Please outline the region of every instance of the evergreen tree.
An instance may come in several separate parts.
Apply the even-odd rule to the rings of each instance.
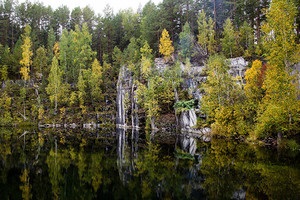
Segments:
[[[198,19],[198,33],[197,37],[198,39],[198,43],[203,51],[204,53],[202,54],[207,55],[208,53],[208,42],[209,38],[208,37],[209,33],[208,22],[207,24],[206,14],[203,9],[199,14]]]
[[[49,60],[48,60],[50,64],[52,62],[53,54],[53,48],[56,40],[55,38],[55,34],[53,28],[51,27],[48,33],[47,44],[47,56]]]
[[[233,25],[230,19],[228,18],[225,22],[224,26],[223,37],[221,40],[222,47],[222,51],[226,57],[231,58],[233,57],[236,49],[236,45],[235,32]]]
[[[216,53],[217,49],[216,40],[216,34],[214,29],[215,23],[211,17],[209,17],[208,24],[208,52],[210,55],[214,55],[212,54]]]
[[[243,47],[244,55],[246,57],[247,57],[251,56],[254,52],[254,31],[252,27],[251,27],[245,20],[243,24],[240,28],[240,40],[239,42],[242,47]]]
[[[186,22],[183,28],[183,31],[179,34],[180,42],[179,48],[180,50],[180,55],[184,60],[189,59],[191,58],[193,54],[194,44],[194,38],[191,32],[189,23],[187,22]]]
[[[43,72],[47,71],[47,58],[48,60],[46,53],[46,49],[43,47],[39,47],[36,52],[36,55],[34,59],[32,64],[33,66],[33,71],[32,69],[35,78],[38,80],[41,80],[46,74]]]
[[[141,58],[141,74],[144,79],[146,79],[150,76],[151,72],[151,68],[153,64],[152,61],[152,50],[148,44],[149,43],[145,42],[143,47],[140,49],[142,57]]]
[[[144,40],[146,40],[151,48],[154,52],[158,52],[158,40],[159,36],[158,35],[158,25],[157,21],[158,9],[156,5],[153,2],[149,1],[143,8],[140,26],[141,35],[141,39]]]

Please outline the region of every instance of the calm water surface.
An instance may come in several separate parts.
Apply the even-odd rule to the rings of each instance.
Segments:
[[[232,141],[214,139],[210,142],[206,142],[188,135],[180,135],[168,133],[158,133],[154,134],[128,130],[96,130],[92,131],[82,130],[39,130],[0,129],[0,199],[155,199],[300,199],[300,158],[299,151],[291,152],[269,148],[262,148]]]

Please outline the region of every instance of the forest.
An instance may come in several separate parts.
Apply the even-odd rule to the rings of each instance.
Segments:
[[[77,7],[72,10],[65,6],[54,9],[41,3],[28,1],[19,4],[17,0],[0,0],[0,78],[1,82],[0,105],[0,126],[30,126],[57,123],[76,123],[94,121],[107,125],[115,125],[117,85],[120,69],[125,65],[133,77],[140,111],[145,115],[146,128],[155,128],[154,119],[162,115],[178,113],[191,109],[200,108],[200,114],[197,120],[197,127],[211,127],[213,133],[221,136],[246,138],[250,140],[299,136],[300,130],[300,81],[300,1],[293,0],[164,0],[158,6],[150,1],[143,7],[136,11],[128,9],[115,13],[109,5],[103,8],[103,14],[97,14],[88,6],[83,8]],[[204,65],[207,81],[198,86],[204,97],[196,102],[182,87],[182,78],[190,73],[180,71],[180,62],[187,66]],[[229,68],[227,60],[236,57],[242,57],[248,61],[249,65],[244,77],[232,77],[228,72]],[[155,58],[162,58],[169,69],[161,73],[155,66]]]

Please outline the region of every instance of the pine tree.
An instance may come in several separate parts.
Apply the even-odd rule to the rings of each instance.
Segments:
[[[52,26],[48,32],[47,45],[47,55],[49,60],[48,61],[50,64],[52,60],[51,60],[53,57],[53,47],[55,43],[56,39],[55,41],[55,34],[53,29]]]
[[[235,52],[236,47],[235,34],[234,28],[232,23],[230,19],[228,18],[225,22],[224,26],[223,37],[221,40],[222,48],[222,50],[225,56],[229,58],[232,58]]]
[[[168,61],[173,53],[174,52],[174,48],[168,32],[165,28],[162,32],[161,39],[160,37],[159,51],[164,57],[166,61]]]
[[[145,42],[143,47],[140,50],[142,56],[141,61],[141,74],[144,79],[147,79],[149,76],[151,72],[151,67],[153,63],[152,62],[152,50],[148,44],[148,42]]]
[[[190,26],[188,22],[186,22],[183,28],[183,31],[179,34],[180,42],[179,48],[180,50],[180,55],[184,60],[188,59],[188,60],[192,57],[194,46],[194,38],[191,32]]]
[[[208,52],[211,56],[212,55],[215,53],[216,53],[216,48],[217,50],[216,43],[216,34],[214,29],[215,23],[211,17],[209,17],[208,24],[208,44],[207,49],[208,47]]]
[[[45,75],[45,73],[43,72],[47,71],[47,58],[48,60],[46,53],[46,49],[43,47],[39,47],[36,52],[36,55],[33,61],[33,67],[34,77],[39,80],[41,80]]]
[[[239,42],[240,44],[243,48],[244,52],[244,56],[246,57],[250,57],[254,52],[254,31],[252,27],[245,21],[244,22],[242,26],[241,26],[239,31],[240,33],[240,40]]]
[[[199,32],[197,36],[198,40],[198,43],[204,52],[204,55],[207,55],[208,53],[208,37],[209,33],[208,24],[206,18],[206,14],[203,9],[199,14],[198,19],[198,32]]]
[[[25,30],[24,28],[24,33],[22,36],[23,43],[21,47],[22,49],[22,58],[20,61],[21,66],[20,73],[22,77],[22,79],[26,81],[30,79],[30,69],[32,62],[31,58],[32,58],[33,53],[31,49],[32,47],[32,43],[30,37],[31,29],[29,25],[26,25]]]

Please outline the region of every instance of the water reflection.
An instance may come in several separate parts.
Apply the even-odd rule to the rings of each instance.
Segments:
[[[0,193],[1,199],[300,199],[300,175],[299,152],[291,154],[286,151],[279,152],[275,149],[267,149],[231,141],[214,139],[209,143],[203,142],[199,139],[191,135],[178,135],[171,133],[157,132],[153,134],[135,130],[96,130],[92,132],[87,131],[45,130],[40,131],[34,130],[25,130],[11,129],[0,129]]]
[[[195,155],[197,148],[197,143],[195,137],[192,136],[188,134],[184,134],[179,136],[180,138],[180,145],[182,150],[188,153],[193,156]]]
[[[203,164],[201,170],[205,177],[203,185],[208,194],[209,197],[213,199],[268,199],[299,199],[300,195],[300,174],[299,153],[297,159],[294,158],[289,161],[289,154],[282,154],[279,158],[277,152],[271,149],[261,148],[254,146],[249,146],[245,144],[239,144],[235,142],[217,139],[211,141],[211,147],[209,151],[205,156],[203,160]]]
[[[138,139],[139,135],[138,134],[138,130],[132,130],[131,135],[131,144],[129,144],[129,139],[124,129],[117,129],[117,135],[118,139],[117,152],[118,157],[117,164],[118,169],[121,182],[125,185],[129,183],[133,176],[133,174],[135,170],[135,166],[134,159],[137,158],[138,143]]]

